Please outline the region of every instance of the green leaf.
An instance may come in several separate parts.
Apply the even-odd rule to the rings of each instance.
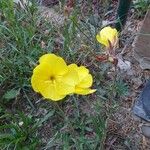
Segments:
[[[53,116],[55,111],[51,111],[46,115],[45,116],[45,117],[40,120],[40,121],[36,123],[36,126],[40,127],[40,126],[52,116]]]
[[[19,93],[21,91],[17,89],[18,90],[14,89],[10,89],[12,90],[6,92],[3,97],[5,99],[10,100],[15,98],[15,96],[16,98]]]
[[[0,134],[0,139],[3,140],[1,139],[6,139],[13,140],[14,138],[15,137],[11,134]]]

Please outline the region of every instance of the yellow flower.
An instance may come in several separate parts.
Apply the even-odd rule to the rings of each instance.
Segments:
[[[31,78],[31,84],[34,90],[35,91],[39,93],[45,98],[50,99],[56,101],[63,99],[67,94],[70,94],[74,92],[75,90],[75,86],[79,79],[78,80],[78,75],[76,71],[72,70],[70,70],[67,66],[65,62],[62,58],[57,56],[53,54],[46,54],[42,56],[39,61],[41,63],[33,70],[33,74]]]
[[[78,74],[79,79],[77,83],[76,82],[75,91],[74,93],[82,95],[85,95],[93,93],[97,90],[93,89],[90,89],[91,85],[92,87],[93,79],[91,74],[89,74],[89,70],[83,66],[78,67],[76,64],[72,64],[68,66],[69,70],[75,70]]]
[[[96,38],[98,42],[106,46],[107,47],[112,47],[116,46],[116,45],[118,41],[118,33],[116,29],[114,28],[112,28],[109,26],[104,28],[99,32],[100,33],[96,35]]]

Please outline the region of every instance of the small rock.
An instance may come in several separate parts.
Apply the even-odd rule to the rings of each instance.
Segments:
[[[20,123],[19,121],[19,126],[22,126],[24,124],[22,120]]]
[[[123,61],[122,59],[118,58],[118,61],[117,68],[118,66],[121,71],[127,71],[131,69],[131,63],[128,61]]]
[[[144,125],[141,127],[142,133],[145,137],[150,138],[150,125],[148,126],[149,125]]]
[[[138,116],[144,119],[145,120],[150,122],[150,81],[148,81],[141,93],[133,108],[133,113]]]
[[[134,89],[138,89],[143,83],[141,79],[139,78],[133,78],[132,80]]]

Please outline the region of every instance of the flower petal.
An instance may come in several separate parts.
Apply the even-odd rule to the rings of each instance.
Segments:
[[[44,80],[48,79],[52,74],[53,76],[52,72],[52,68],[53,69],[50,64],[46,63],[43,63],[35,67],[34,71],[33,69],[33,74],[34,74],[38,76],[40,76],[38,77]]]
[[[76,94],[85,95],[91,94],[95,92],[96,90],[97,89],[84,88],[76,88],[75,91]]]
[[[78,67],[76,64],[72,64],[68,66],[69,70],[75,70],[78,74],[79,80],[79,84],[89,73],[89,71],[86,67],[82,66]]]
[[[68,70],[67,65],[64,60],[60,57],[57,56],[53,54],[46,54],[42,56],[42,58],[41,56],[39,60],[40,64],[42,63],[46,63],[50,65],[51,65],[52,73],[55,75],[61,75],[65,74]]]
[[[41,84],[41,82],[48,80],[50,79],[48,78],[52,75],[50,65],[46,63],[43,63],[39,65],[33,70],[33,74],[31,78],[31,82],[32,88],[35,90],[33,91],[39,92],[39,88]]]
[[[105,27],[99,32],[100,33],[96,35],[96,38],[98,42],[106,46],[107,47],[111,46],[109,45],[109,41],[112,45],[112,46],[116,46],[114,45],[118,43],[115,41],[118,41],[118,33],[116,29],[115,28],[111,28],[110,26],[106,27]]]
[[[32,75],[31,79],[31,83],[32,87],[35,92],[39,92],[39,86],[41,85],[41,81],[39,80],[42,80],[38,78],[40,77],[33,75]]]
[[[70,70],[76,70],[76,71],[78,74],[79,80],[75,87],[75,93],[78,94],[85,95],[90,94],[96,91],[97,90],[93,90],[89,88],[91,87],[93,82],[92,76],[93,75],[89,74],[89,71],[86,67],[82,66],[78,67],[76,64],[72,64],[68,66]]]
[[[69,70],[68,73],[63,76],[62,79],[57,80],[56,85],[56,89],[58,90],[59,94],[70,94],[74,93],[75,89],[75,85],[77,84],[79,80],[77,72],[74,70]]]
[[[43,79],[38,73],[36,75],[36,73],[32,75],[31,81],[32,87],[34,91],[39,93],[45,98],[46,98],[56,101],[64,98],[66,96],[64,93],[63,95],[59,94],[56,88],[54,83],[51,82],[53,81]]]
[[[50,99],[54,101],[57,101],[62,99],[67,95],[60,95],[57,90],[55,86],[55,85],[45,81],[46,82],[41,83],[43,84],[41,85],[39,90],[40,90],[41,95],[45,98]]]
[[[48,62],[48,64],[50,60],[57,60],[57,57],[59,57],[54,54],[45,54],[41,56],[39,60],[40,63],[44,62]]]
[[[91,87],[93,82],[93,78],[92,78],[91,74],[87,74],[85,78],[79,83],[78,83],[77,87],[87,88]]]
[[[96,35],[96,38],[98,42],[106,46],[107,48],[109,45],[109,43],[106,37],[102,36],[104,37],[102,39],[100,35]]]

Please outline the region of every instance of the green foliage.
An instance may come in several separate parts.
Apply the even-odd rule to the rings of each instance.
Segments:
[[[15,89],[11,89],[11,90],[6,92],[3,97],[5,99],[8,101],[14,99],[16,96],[17,98],[17,94],[18,96],[20,91]]]
[[[133,5],[134,9],[135,7],[136,12],[136,16],[139,17],[143,17],[147,11],[150,7],[150,3],[149,0],[137,0]]]
[[[0,41],[2,44],[1,51],[1,55],[0,62],[1,60],[0,69],[4,71],[1,74],[3,81],[2,79],[2,84],[6,83],[11,85],[15,85],[21,87],[25,86],[27,85],[29,80],[28,77],[31,71],[30,67],[32,67],[34,63],[33,64],[34,61],[32,57],[35,55],[39,55],[38,49],[40,48],[38,44],[34,45],[34,42],[36,42],[36,19],[34,15],[35,11],[31,10],[34,8],[29,9],[30,12],[28,13],[24,10],[18,8],[14,6],[14,3],[10,0],[6,2],[6,1],[2,0],[1,3],[0,8],[3,19],[1,19],[0,26],[1,33],[0,34]]]
[[[57,123],[57,126],[60,126],[59,129],[49,141],[45,147],[43,148],[46,150],[56,148],[56,147],[60,149],[66,150],[74,148],[77,149],[82,150],[86,149],[91,150],[103,149],[103,141],[105,140],[106,134],[106,129],[107,125],[106,121],[103,116],[99,115],[101,114],[94,115],[96,116],[92,115],[86,116],[88,115],[83,115],[80,108],[75,107],[74,110],[74,114],[72,114],[72,117],[66,116],[64,113],[63,118],[63,122],[58,125]],[[77,111],[80,111],[80,115],[78,116],[75,114],[79,112]]]
[[[37,139],[36,129],[34,125],[34,120],[30,117],[26,116],[22,113],[19,113],[18,116],[13,116],[12,114],[8,114],[7,117],[7,122],[3,122],[3,125],[0,125],[0,147],[3,149],[14,149],[18,150],[22,149],[25,150],[29,149],[33,150],[36,149],[36,148],[40,142],[38,138]],[[1,119],[5,119],[6,115],[2,116],[1,115]]]
[[[39,119],[35,119],[35,118],[31,116],[27,116],[23,113],[19,112],[15,115],[9,113],[5,111],[5,115],[4,113],[0,118],[2,120],[3,120],[1,125],[0,126],[0,147],[4,149],[14,149],[18,150],[22,149],[25,150],[29,150],[27,149],[34,150],[38,148],[36,147],[40,147],[41,142],[39,136],[38,138],[38,133],[37,131],[43,124],[45,122],[51,117],[54,115],[54,111],[51,111],[44,116],[43,118]]]
[[[5,96],[0,96],[5,99],[15,98],[15,94],[17,96],[14,91],[12,95],[13,88],[14,89],[21,89],[25,87],[30,87],[30,78],[32,74],[32,71],[36,64],[38,59],[40,56],[48,51],[52,51],[51,44],[48,45],[46,50],[42,49],[41,42],[44,40],[50,41],[54,42],[51,36],[45,36],[44,32],[48,29],[48,30],[52,35],[54,31],[55,32],[49,23],[45,24],[45,28],[41,29],[39,25],[42,20],[43,19],[39,18],[37,10],[37,6],[34,4],[30,6],[26,6],[25,9],[22,9],[11,0],[8,1],[2,0],[0,2],[0,54],[1,52],[0,59],[0,70],[2,70],[0,73],[0,85],[4,92],[1,93]],[[11,92],[7,91],[5,87],[6,84],[7,86]]]
[[[119,97],[122,96],[126,96],[128,93],[128,85],[121,80],[120,80],[116,82],[115,87],[116,93]]]
[[[109,94],[107,95],[111,96],[109,97],[115,99],[113,100],[117,99],[117,101],[119,97],[123,97],[127,95],[128,93],[128,88],[127,84],[122,81],[123,80],[117,80],[119,81],[115,81],[115,82],[110,84],[107,88],[109,92]]]
[[[28,6],[26,6],[26,9],[21,9],[10,0],[9,1],[1,0],[0,3],[0,11],[1,15],[0,28],[0,44],[1,42],[0,49],[1,53],[0,60],[0,69],[3,70],[0,75],[1,79],[1,85],[7,84],[10,86],[14,86],[17,88],[21,88],[27,86],[29,86],[30,78],[32,71],[32,70],[36,63],[39,57],[43,52],[42,48],[41,47],[41,40],[45,39],[45,35],[39,32],[43,32],[38,28],[38,20],[37,9],[36,5]],[[48,36],[46,40],[47,40],[51,39]]]

